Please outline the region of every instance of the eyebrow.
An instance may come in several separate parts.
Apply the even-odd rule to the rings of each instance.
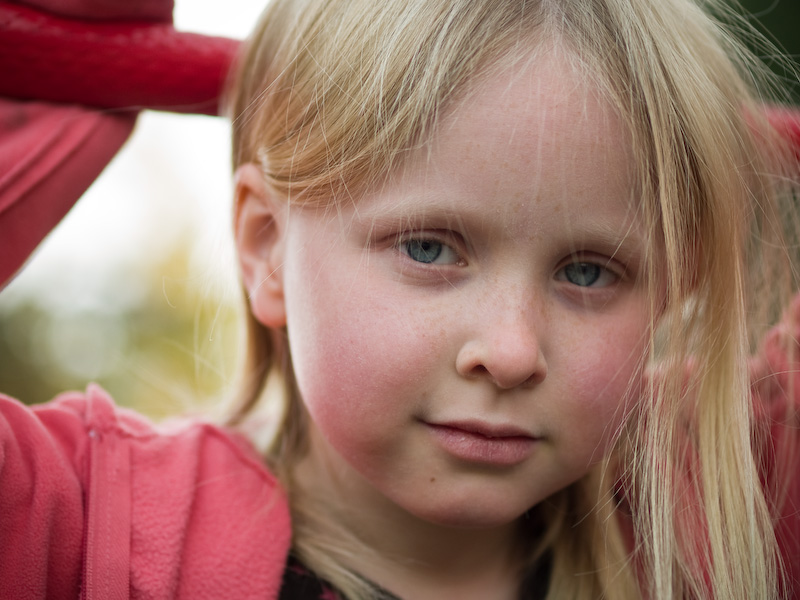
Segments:
[[[359,221],[370,226],[389,227],[395,227],[407,224],[411,226],[419,226],[424,225],[426,221],[435,221],[441,223],[469,223],[480,219],[476,211],[459,205],[454,201],[451,206],[443,206],[427,197],[416,196],[412,199],[404,198],[402,203],[383,205],[379,207],[373,207],[359,208],[357,212]]]
[[[629,221],[623,230],[616,224],[605,220],[587,225],[577,225],[574,239],[579,243],[582,242],[588,244],[598,244],[607,248],[610,256],[630,262],[642,263],[649,247],[648,239],[638,229],[635,221]]]
[[[409,190],[399,192],[396,203],[380,201],[371,206],[368,201],[358,209],[358,220],[372,229],[407,227],[426,227],[428,221],[435,227],[449,227],[455,224],[467,228],[477,226],[487,228],[486,212],[483,208],[460,204],[457,199],[442,200],[438,194],[430,195]],[[580,251],[583,244],[604,246],[610,254],[621,258],[642,260],[649,247],[648,238],[641,225],[637,225],[636,211],[631,207],[624,222],[594,217],[589,221],[571,222],[564,216],[565,226],[572,229],[571,237],[576,245],[576,251]],[[507,227],[503,227],[505,235],[511,235]]]

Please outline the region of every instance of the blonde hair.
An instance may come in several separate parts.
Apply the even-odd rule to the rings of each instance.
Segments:
[[[543,39],[556,39],[628,123],[642,201],[640,208],[654,241],[647,269],[651,300],[654,373],[640,406],[619,436],[618,449],[585,478],[532,509],[528,523],[537,533],[529,548],[530,566],[548,554],[552,570],[548,598],[772,598],[780,591],[770,503],[758,479],[759,440],[755,439],[746,359],[756,339],[785,303],[793,285],[789,233],[798,231],[787,180],[781,178],[785,151],[761,112],[769,90],[763,68],[717,22],[689,0],[407,0],[399,3],[368,0],[278,0],[269,6],[247,46],[232,92],[234,164],[259,163],[267,185],[293,203],[318,204],[354,199],[398,165],[407,151],[426,142],[446,106],[507,59],[525,59]],[[287,406],[283,424],[267,457],[289,490],[295,522],[294,549],[310,567],[352,599],[370,597],[369,585],[343,566],[359,547],[312,498],[299,497],[292,483],[292,467],[305,451],[305,415],[294,381],[284,333],[266,330],[250,316],[241,396],[230,421],[240,424],[252,412],[269,381],[281,380]]]

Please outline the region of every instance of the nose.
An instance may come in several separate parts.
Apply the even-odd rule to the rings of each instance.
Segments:
[[[547,365],[539,336],[544,327],[544,320],[540,312],[525,306],[523,302],[513,302],[508,297],[501,307],[495,304],[483,317],[466,343],[460,348],[456,360],[456,369],[461,376],[469,379],[486,378],[500,389],[510,389],[521,386],[531,386],[541,383],[547,377]]]

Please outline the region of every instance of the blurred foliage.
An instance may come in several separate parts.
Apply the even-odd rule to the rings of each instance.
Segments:
[[[777,61],[771,56],[765,56],[759,49],[754,48],[759,57],[770,65],[781,78],[791,94],[794,103],[800,103],[800,84],[797,77],[797,69],[800,62],[800,0],[739,0],[741,11],[750,20],[756,24],[758,29],[784,53],[792,60],[794,71],[788,71]]]
[[[109,281],[95,285],[77,270],[66,275],[76,280],[76,287],[52,282],[58,293],[57,302],[46,293],[23,292],[0,297],[0,390],[29,404],[43,402],[65,390],[83,390],[91,380],[102,385],[120,405],[131,407],[156,419],[174,414],[203,412],[227,393],[235,366],[237,339],[237,306],[203,275],[191,276],[190,242],[183,239],[176,242],[169,254],[152,262],[118,267]]]

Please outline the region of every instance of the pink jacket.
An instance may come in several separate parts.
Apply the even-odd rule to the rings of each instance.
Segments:
[[[227,598],[262,600],[277,598],[290,541],[290,524],[286,499],[275,480],[246,441],[233,432],[198,422],[183,422],[159,431],[134,413],[115,407],[102,389],[91,385],[86,394],[68,393],[43,406],[30,409],[7,397],[0,397],[0,598],[22,600],[54,598],[95,600],[184,598],[195,600]]]

